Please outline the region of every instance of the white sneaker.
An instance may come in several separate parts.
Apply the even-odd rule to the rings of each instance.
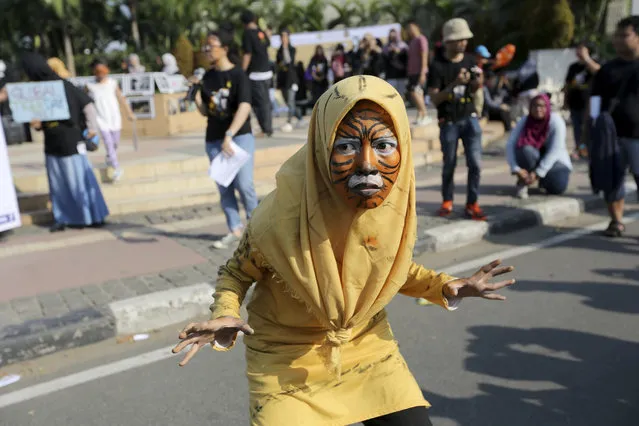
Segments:
[[[283,132],[288,133],[292,132],[293,131],[293,127],[290,123],[286,123],[286,124],[282,126],[280,130]]]
[[[124,174],[124,173],[123,169],[119,168],[115,170],[112,177],[112,181],[113,183],[117,182],[121,179]]]
[[[529,198],[528,187],[527,185],[523,184],[518,184],[516,188],[516,190],[515,197],[519,199],[524,199],[524,200]]]
[[[240,238],[233,233],[229,233],[221,239],[214,242],[211,247],[217,249],[227,249],[233,244],[239,242]]]
[[[303,118],[298,120],[295,126],[295,128],[299,129],[305,127],[307,124],[306,120],[304,120]]]
[[[429,125],[434,121],[429,117],[423,117],[421,118],[420,118],[415,121],[415,125],[419,127],[424,127]]]

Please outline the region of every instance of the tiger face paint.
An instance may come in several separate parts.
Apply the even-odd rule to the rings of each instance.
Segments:
[[[370,209],[380,206],[388,196],[394,185],[400,170],[401,155],[392,120],[389,114],[377,104],[371,101],[359,101],[344,118],[337,129],[330,160],[330,169],[332,182],[336,190],[348,205],[355,209]]]

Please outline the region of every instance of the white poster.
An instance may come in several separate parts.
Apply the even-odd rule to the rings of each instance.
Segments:
[[[0,233],[21,226],[21,221],[17,198],[13,182],[5,136],[3,127],[0,123]],[[2,122],[0,116],[0,122]]]
[[[33,120],[46,121],[53,121],[70,119],[70,115],[64,87],[62,80],[55,81],[32,82],[26,83],[12,83],[6,85],[8,94],[10,108],[11,108],[13,120],[20,123],[28,123]]]

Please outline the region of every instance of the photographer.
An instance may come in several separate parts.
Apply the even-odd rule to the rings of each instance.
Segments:
[[[482,133],[472,96],[483,82],[481,71],[477,66],[474,56],[465,53],[468,41],[473,35],[464,19],[456,18],[444,23],[443,36],[445,51],[443,55],[435,57],[431,66],[428,86],[431,100],[437,107],[440,126],[440,139],[443,156],[442,191],[443,202],[438,215],[448,217],[453,212],[453,202],[454,184],[453,177],[457,161],[457,151],[459,138],[463,142],[468,170],[467,200],[465,212],[468,217],[474,220],[485,220],[486,216],[479,206],[478,201],[482,147],[481,143]]]

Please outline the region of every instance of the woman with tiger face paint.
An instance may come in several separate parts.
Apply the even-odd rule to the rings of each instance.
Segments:
[[[392,86],[377,77],[357,76],[340,81],[318,100],[311,120],[308,143],[282,166],[276,177],[277,188],[258,206],[233,257],[220,270],[210,321],[188,325],[179,336],[181,341],[174,349],[175,353],[192,346],[180,365],[185,365],[201,347],[210,344],[218,350],[231,350],[239,331],[244,332],[250,397],[250,422],[251,426],[348,424],[420,426],[429,425],[427,402],[402,357],[387,320],[385,307],[398,292],[411,297],[422,297],[452,311],[463,296],[499,300],[505,299],[493,291],[512,284],[513,279],[492,284],[490,278],[512,271],[511,267],[499,267],[499,260],[487,265],[470,278],[459,279],[424,268],[411,260],[416,237],[415,187],[409,124],[402,98]],[[248,309],[248,324],[240,319],[240,306],[248,290],[257,281]]]

